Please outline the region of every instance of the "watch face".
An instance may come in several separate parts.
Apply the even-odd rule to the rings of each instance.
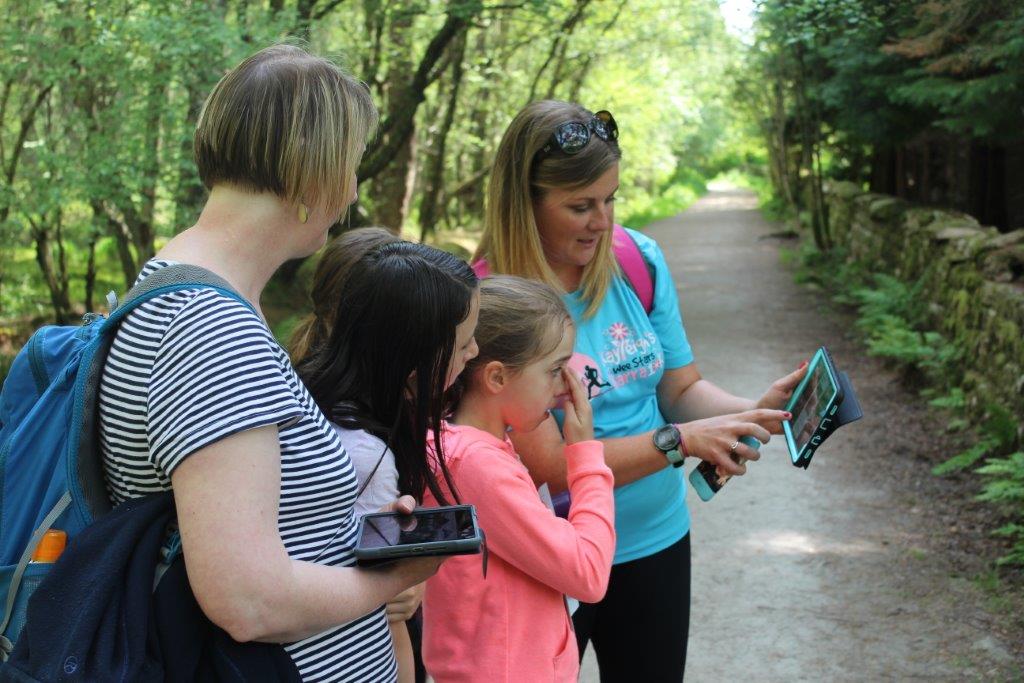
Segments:
[[[672,425],[667,425],[656,430],[653,436],[655,445],[658,449],[666,452],[674,450],[678,447],[680,439],[678,430]]]

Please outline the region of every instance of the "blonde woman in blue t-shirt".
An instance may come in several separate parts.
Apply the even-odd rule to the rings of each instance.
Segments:
[[[604,443],[606,461],[615,475],[617,548],[607,596],[599,603],[582,605],[573,616],[580,655],[593,640],[603,681],[682,680],[685,665],[690,595],[689,521],[681,465],[687,455],[711,462],[724,474],[744,474],[743,460],[758,460],[758,452],[740,441],[748,435],[766,443],[788,415],[780,410],[805,371],[801,369],[777,381],[757,400],[734,396],[700,376],[680,316],[674,281],[656,242],[638,232],[628,231],[654,275],[654,301],[650,315],[617,266],[612,248],[614,202],[619,183],[620,152],[615,121],[608,112],[593,113],[577,105],[553,100],[531,103],[516,116],[501,139],[490,180],[485,230],[477,257],[488,271],[541,279],[561,290],[578,330],[572,366],[591,397],[596,434]],[[558,425],[553,418],[531,433],[513,435],[513,441],[535,480],[558,492],[566,487],[566,471]]]

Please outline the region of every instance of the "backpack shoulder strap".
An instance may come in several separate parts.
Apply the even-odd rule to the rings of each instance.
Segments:
[[[196,287],[202,287],[212,289],[241,302],[251,309],[253,308],[226,280],[205,268],[188,264],[171,264],[152,273],[129,290],[123,301],[112,313],[111,318],[117,314],[118,319],[142,303],[161,294]]]
[[[625,228],[617,224],[613,228],[613,250],[615,257],[627,280],[637,295],[645,311],[648,315],[653,311],[654,297],[654,276],[653,269],[644,257],[635,241]]]
[[[72,453],[71,471],[82,497],[73,503],[84,508],[79,511],[86,519],[94,519],[110,509],[102,458],[99,448],[98,415],[99,388],[103,370],[114,336],[114,331],[126,315],[139,305],[164,293],[197,287],[210,288],[239,301],[252,310],[252,306],[221,277],[201,267],[185,264],[172,264],[155,271],[129,290],[124,299],[111,313],[99,338],[83,359],[87,364],[76,383],[76,410],[80,412],[81,427],[76,447]]]

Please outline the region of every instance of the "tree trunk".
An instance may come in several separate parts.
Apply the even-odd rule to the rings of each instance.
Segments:
[[[391,141],[391,135],[404,135],[405,139],[397,143],[394,155],[386,167],[373,178],[369,191],[373,209],[373,222],[396,233],[400,232],[408,211],[408,204],[415,163],[413,140],[415,136],[415,125],[413,121],[409,132],[394,130],[384,132],[382,142],[386,147]],[[394,12],[388,27],[390,50],[388,62],[388,71],[384,87],[387,120],[395,120],[401,113],[409,75],[414,69],[410,55],[410,44],[412,24],[412,12]]]
[[[393,104],[390,97],[387,110],[394,113],[388,115],[381,125],[379,139],[371,144],[359,167],[358,176],[363,181],[371,180],[391,163],[413,134],[416,111],[425,98],[425,89],[438,78],[437,65],[452,40],[466,30],[469,15],[448,13],[445,22],[429,43],[408,86],[397,90]]]
[[[438,201],[442,194],[445,178],[446,145],[449,133],[454,123],[460,88],[464,72],[463,63],[467,39],[463,36],[453,45],[451,87],[444,116],[433,147],[431,163],[427,171],[420,211],[420,240],[424,239],[435,232],[440,207]]]
[[[494,80],[487,75],[494,66],[494,55],[501,53],[503,45],[508,35],[506,22],[499,19],[495,31],[490,35],[485,31],[478,32],[473,51],[478,55],[486,55],[480,67],[484,76],[472,101],[474,107],[468,117],[471,123],[471,139],[486,141],[491,133],[493,104]],[[488,145],[478,144],[473,152],[469,155],[470,177],[476,177],[476,181],[461,190],[446,192],[446,196],[455,197],[459,208],[458,223],[462,223],[461,215],[463,211],[470,216],[482,216],[486,191],[485,177],[490,164],[486,154]],[[456,177],[462,182],[464,168],[460,168]]]
[[[192,164],[185,163],[184,160],[192,158],[193,142],[192,137],[182,137],[180,154],[183,161],[180,165],[174,193],[175,198],[174,213],[174,229],[175,233],[195,222],[205,202],[207,193]],[[209,84],[193,81],[187,85],[188,101],[188,112],[186,118],[188,130],[194,130]]]
[[[130,288],[137,277],[140,269],[131,251],[131,239],[128,227],[108,213],[104,205],[98,200],[92,200],[91,205],[95,219],[105,223],[109,232],[114,239],[126,287]]]
[[[11,148],[10,159],[0,159],[0,162],[6,162],[3,172],[7,187],[11,187],[14,182],[21,154],[28,136],[34,124],[37,113],[53,88],[53,83],[41,89],[28,109],[20,119],[17,138]],[[10,211],[10,204],[6,202],[0,208],[0,223],[6,221]],[[4,124],[4,121],[0,120],[0,125]],[[9,95],[9,91],[5,96]]]
[[[174,204],[173,232],[176,233],[195,222],[206,200],[207,192],[199,178],[193,163],[193,135],[188,135],[181,138],[179,151],[180,161],[174,188]],[[186,131],[194,131],[207,94],[223,73],[215,59],[203,62],[197,71],[178,74],[184,82],[187,95]],[[223,21],[228,9],[221,3],[216,6],[219,19]],[[271,1],[271,9],[275,16],[283,10],[282,3]]]
[[[88,253],[85,277],[84,278],[84,305],[87,312],[95,310],[94,305],[94,298],[96,275],[96,247],[101,231],[97,225],[91,232],[88,244]]]
[[[371,48],[365,51],[363,55],[361,76],[379,92],[380,84],[379,73],[384,32],[386,25],[387,12],[385,7],[382,7],[382,0],[363,0],[364,26],[365,33],[371,37]]]
[[[591,0],[577,0],[571,12],[562,23],[556,33],[546,58],[536,73],[530,87],[527,103],[532,102],[536,97],[540,83],[549,65],[556,61],[560,53],[564,57],[567,41],[584,15]],[[557,73],[552,76],[548,90],[549,93],[554,91],[558,81],[559,76]]]
[[[772,88],[772,119],[774,131],[774,144],[770,145],[778,181],[776,187],[789,207],[796,207],[796,201],[790,179],[790,174],[787,161],[788,140],[786,133],[785,94],[783,86],[782,58],[780,54],[778,61],[779,69],[775,76]]]
[[[26,216],[32,228],[32,232],[35,243],[36,260],[42,274],[50,296],[54,319],[57,324],[68,324],[70,317],[71,306],[68,297],[67,282],[61,282],[60,274],[54,264],[53,260],[51,238],[51,229],[46,224],[46,216],[41,217],[40,222],[35,221],[32,217]],[[56,239],[60,242],[59,232]]]
[[[816,148],[818,141],[813,128],[812,114],[806,95],[806,73],[802,51],[798,49],[796,57],[797,61],[797,77],[794,86],[801,138],[801,175],[805,178],[804,191],[807,195],[810,212],[810,221],[815,244],[821,250],[827,250],[827,235],[822,212],[821,189],[818,181],[816,159]]]

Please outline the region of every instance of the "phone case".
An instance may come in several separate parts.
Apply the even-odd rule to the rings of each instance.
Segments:
[[[368,548],[357,545],[353,552],[358,563],[364,565],[399,559],[414,557],[471,554],[480,552],[482,536],[477,520],[475,509],[472,505],[439,507],[435,510],[468,509],[472,520],[474,535],[469,538],[394,545]],[[357,539],[363,538],[363,527],[368,518],[391,516],[398,516],[398,513],[373,513],[360,519],[357,532]]]

